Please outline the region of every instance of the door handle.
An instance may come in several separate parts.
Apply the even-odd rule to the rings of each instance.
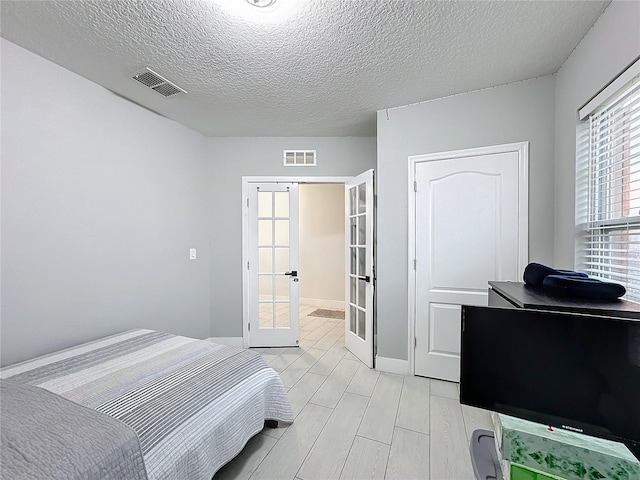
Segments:
[[[294,270],[294,271],[289,272],[285,272],[284,276],[285,275],[288,275],[293,277],[297,277],[298,273],[298,272]]]
[[[370,283],[370,276],[359,276],[357,277],[359,280],[363,280],[367,283]]]

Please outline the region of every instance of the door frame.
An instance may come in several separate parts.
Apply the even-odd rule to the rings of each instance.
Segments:
[[[415,336],[417,315],[416,308],[416,223],[415,219],[416,209],[416,186],[415,173],[417,164],[432,161],[504,153],[518,153],[519,189],[519,207],[518,211],[519,221],[518,229],[519,249],[518,268],[523,271],[528,260],[528,221],[529,199],[528,191],[529,177],[529,141],[456,150],[426,154],[412,155],[408,157],[408,251],[407,261],[408,283],[408,318],[409,322],[408,335],[409,371],[411,375],[415,375],[415,346],[417,340]]]
[[[250,185],[256,183],[287,183],[310,184],[345,184],[354,176],[320,176],[316,177],[312,176],[286,176],[242,176],[242,267],[242,293],[243,297],[242,304],[243,329],[242,334],[242,344],[243,348],[249,348],[249,304],[250,300],[249,295],[249,278],[247,266],[250,258],[249,251],[249,209],[248,202]]]

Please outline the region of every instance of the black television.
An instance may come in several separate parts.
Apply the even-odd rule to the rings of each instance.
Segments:
[[[462,317],[460,399],[461,403],[525,419],[555,427],[625,443],[637,458],[640,453],[640,319],[618,318],[506,308],[462,306]]]

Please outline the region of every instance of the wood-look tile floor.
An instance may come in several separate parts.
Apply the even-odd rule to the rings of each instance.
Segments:
[[[286,428],[266,429],[250,440],[240,454],[216,474],[214,479],[289,480],[377,479],[474,480],[468,446],[471,433],[478,428],[493,429],[488,412],[459,404],[459,384],[419,377],[388,374],[369,369],[344,348],[344,321],[306,316],[318,307],[303,306],[300,310],[300,348],[256,348],[274,369],[279,372],[288,393],[295,417],[294,423]]]

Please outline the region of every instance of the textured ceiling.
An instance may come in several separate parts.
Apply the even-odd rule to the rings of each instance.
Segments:
[[[593,1],[491,1],[451,2],[380,0],[278,0],[274,11],[263,12],[242,0],[1,1],[1,36],[152,110],[209,136],[374,136],[377,110],[555,73],[609,2]],[[130,79],[146,65],[186,90],[189,94],[165,98]]]

